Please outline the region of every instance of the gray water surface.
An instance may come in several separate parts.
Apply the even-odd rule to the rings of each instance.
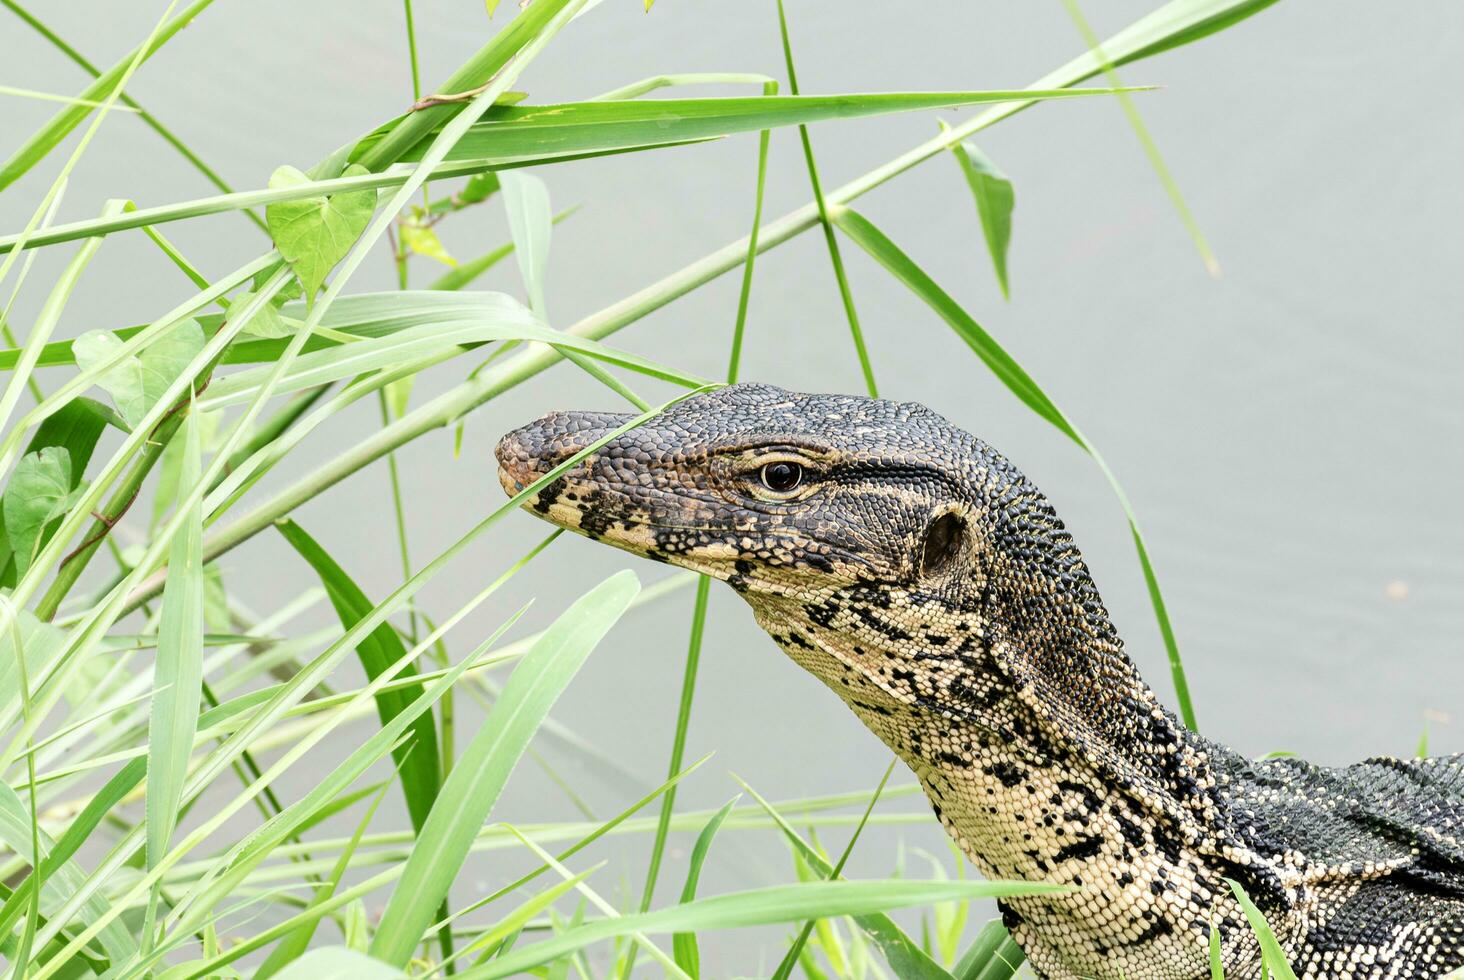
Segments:
[[[997,337],[1105,453],[1139,514],[1180,641],[1202,730],[1248,753],[1290,749],[1329,764],[1412,750],[1428,720],[1434,752],[1464,750],[1464,551],[1463,274],[1457,53],[1464,44],[1464,17],[1458,4],[1286,3],[1208,41],[1122,70],[1124,82],[1162,85],[1135,100],[1225,270],[1211,279],[1116,104],[1096,99],[1041,106],[980,135],[979,144],[1017,183],[1010,303],[996,289],[973,204],[953,159],[932,159],[858,203]],[[218,3],[142,69],[129,90],[241,189],[262,186],[279,163],[303,166],[404,108],[410,95],[399,3]],[[883,395],[922,401],[1002,449],[1049,493],[1083,548],[1133,657],[1172,706],[1167,664],[1121,509],[1092,461],[1016,401],[929,310],[848,244],[844,252]],[[548,303],[562,327],[747,232],[757,143],[751,135],[702,146],[542,168],[556,206],[585,205],[555,231]],[[736,792],[733,771],[773,799],[874,786],[890,756],[830,694],[783,659],[733,594],[714,591],[687,757],[717,756],[681,789],[683,806],[716,806]],[[1019,88],[1082,49],[1060,3],[793,3],[789,6],[804,92]],[[676,709],[691,601],[689,591],[629,617],[594,654],[555,716],[625,768],[619,776],[552,741],[542,746],[603,819],[662,778]],[[564,32],[519,81],[536,103],[578,99],[662,71],[784,72],[771,5],[661,0],[647,17],[638,2],[611,0]],[[422,564],[501,502],[490,451],[500,433],[551,408],[621,407],[593,381],[563,365],[471,415],[460,459],[443,431],[400,452],[414,561]],[[742,377],[810,390],[862,390],[822,238],[813,232],[764,255],[757,268]],[[58,221],[91,217],[110,196],[149,205],[210,195],[211,188],[137,119],[110,118],[72,178]],[[107,242],[65,314],[62,335],[146,321],[191,293],[190,286],[136,231]],[[295,515],[377,597],[400,581],[385,469],[378,463]],[[709,377],[724,373],[738,286],[733,275],[690,295],[615,336],[613,343]],[[537,625],[631,558],[565,537],[454,638],[458,655],[531,596]],[[860,174],[935,133],[934,113],[820,125],[811,130],[826,187]],[[97,63],[110,64],[147,33],[162,4],[40,3],[36,12]],[[314,583],[281,540],[267,533],[223,559],[228,588],[256,610],[271,610]],[[415,4],[425,85],[443,79],[495,30],[476,0]],[[526,515],[509,521],[425,596],[427,609],[447,614],[545,533]],[[0,11],[0,84],[75,93],[82,74],[8,13]],[[234,214],[164,228],[206,275],[225,272],[262,249],[263,237]],[[703,886],[709,892],[792,880],[786,856],[772,836],[748,834],[729,844]],[[281,487],[374,429],[376,407],[366,404],[319,435],[258,493]],[[574,806],[527,762],[496,813],[520,821],[574,818]],[[781,131],[773,138],[766,216],[776,217],[810,197],[797,136]],[[851,866],[861,876],[888,874],[900,843],[945,851],[930,824],[870,833]],[[715,940],[706,951],[718,973],[767,971],[780,932]],[[497,202],[444,225],[447,246],[468,257],[508,238]],[[63,155],[0,196],[0,227],[21,228]],[[599,887],[612,896],[639,889],[644,838],[616,845]],[[53,110],[10,97],[0,103],[0,145],[7,151]],[[24,331],[69,249],[42,254],[13,317]],[[501,883],[524,862],[490,854],[463,872],[461,899]],[[1088,11],[1105,37],[1151,5],[1111,0]],[[385,251],[351,284],[356,291],[395,287]],[[418,401],[461,378],[467,360],[420,379]],[[678,837],[659,894],[679,890],[686,839]],[[479,287],[520,293],[516,268],[504,262]],[[924,875],[925,862],[911,852],[906,873]],[[415,285],[439,274],[418,260]],[[668,572],[640,562],[646,581]]]

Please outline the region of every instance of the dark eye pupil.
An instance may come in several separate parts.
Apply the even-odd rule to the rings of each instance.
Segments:
[[[762,470],[762,481],[767,488],[776,492],[787,492],[796,488],[802,480],[803,470],[799,464],[790,462],[776,462],[765,465]]]

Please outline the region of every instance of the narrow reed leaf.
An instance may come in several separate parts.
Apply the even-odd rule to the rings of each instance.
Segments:
[[[951,975],[937,964],[888,916],[876,911],[852,916],[855,922],[880,949],[894,973],[902,980],[951,980]],[[738,780],[793,847],[797,855],[826,878],[830,878],[835,868],[819,851],[804,840],[775,807],[746,783]],[[871,806],[876,794],[870,793],[865,806]],[[786,802],[782,809],[793,809],[792,805]],[[798,808],[806,814],[806,808]],[[867,813],[860,819],[867,819]]]
[[[832,95],[602,101],[527,106],[494,106],[448,154],[447,160],[526,157],[531,154],[600,152],[679,140],[692,140],[831,120],[866,117],[891,113],[1017,101],[1026,102],[1113,94],[1112,90],[1059,88],[944,92],[855,93]],[[369,154],[377,144],[373,135],[357,145],[356,153]],[[400,157],[404,161],[420,160],[422,147],[411,147]]]
[[[838,226],[947,322],[1007,388],[1031,409],[1080,446],[1092,458],[1109,483],[1125,512],[1159,629],[1166,648],[1181,715],[1187,728],[1198,730],[1187,678],[1163,597],[1135,513],[1121,485],[1097,449],[1088,441],[1027,373],[969,314],[904,252],[868,220],[851,209],[842,207],[833,218]]]
[[[757,173],[754,196],[754,210],[742,275],[727,377],[728,384],[736,384],[738,377],[756,258],[759,251],[758,242],[762,217],[767,168],[767,160],[771,134],[769,130],[763,130],[759,133]],[[768,80],[764,87],[764,96],[776,95],[779,87],[776,81]]]
[[[684,904],[694,900],[702,867],[706,860],[714,837],[739,799],[734,797],[715,813],[698,834],[689,859],[687,875],[680,897],[680,903]],[[696,934],[691,932],[679,932],[673,935],[673,955],[676,962],[686,973],[695,978],[700,978],[700,960]]]
[[[177,822],[200,710],[202,691],[203,626],[202,505],[200,500],[189,509],[185,522],[173,538],[159,626],[153,697],[148,734],[148,759],[146,805],[146,865],[151,870],[167,851]],[[189,411],[176,435],[184,446],[178,485],[191,488],[199,479],[202,455],[200,424],[195,412]],[[161,889],[154,888],[146,908],[143,947],[151,950],[154,938],[152,928]]]
[[[439,756],[435,722],[430,709],[418,717],[409,728],[411,740],[392,749],[413,829],[420,833],[438,793],[440,783]],[[336,561],[301,526],[286,519],[275,527],[319,577],[344,629],[350,629],[376,606]],[[364,637],[356,646],[357,655],[368,680],[374,680],[387,669],[405,658],[407,650],[396,630],[388,623],[382,623]],[[375,698],[378,715],[384,726],[422,694],[420,685],[379,691]],[[409,661],[397,673],[398,678],[411,678],[418,670]]]
[[[786,980],[814,929],[819,929],[820,943],[835,973],[842,975],[846,972],[845,956],[835,928],[826,916],[806,922],[774,975],[774,980]],[[839,860],[823,874],[826,880],[838,880],[878,801],[898,760],[893,757],[864,810]],[[801,873],[808,866],[796,849],[793,855]],[[936,903],[937,910],[945,903]]]
[[[371,945],[372,955],[388,963],[404,967],[431,923],[434,911],[445,897],[478,830],[488,816],[512,770],[551,707],[594,648],[639,591],[639,582],[628,570],[611,577],[575,602],[551,627],[517,667],[501,695],[446,780],[389,901]]]
[[[219,195],[149,208],[130,208],[121,214],[46,227],[26,235],[14,234],[0,237],[0,255],[18,248],[33,249],[78,239],[98,237],[121,231],[277,203],[342,193],[397,187],[417,178],[416,168],[393,168],[385,173],[372,173],[313,180],[303,183]],[[480,159],[440,163],[428,168],[428,180],[468,175],[481,175],[495,170],[572,162],[596,157],[683,146],[712,140],[708,139],[662,141],[595,152],[568,154],[536,154],[511,158]]]
[[[495,319],[445,321],[431,326],[407,328],[388,336],[335,346],[300,355],[273,387],[274,392],[281,395],[377,370],[411,364],[444,351],[495,341],[534,340],[629,368],[656,378],[691,387],[703,385],[705,381],[639,357],[556,331],[535,322],[526,311],[514,304]],[[213,381],[200,403],[205,410],[216,410],[247,401],[257,395],[274,366],[261,366]]]
[[[318,908],[335,893],[351,863],[352,858],[382,799],[389,784],[383,783],[357,824],[354,833],[340,854],[328,880],[318,887],[307,908]],[[318,924],[318,919],[312,919],[301,924],[282,939],[255,972],[251,980],[266,980],[306,954]],[[206,954],[206,959],[213,957]]]
[[[1171,201],[1172,205],[1185,227],[1211,276],[1218,278],[1220,274],[1220,265],[1160,151],[1136,107],[1126,92],[1117,92],[1116,97],[1145,154]],[[1104,52],[1103,46],[1082,12],[1077,0],[1063,0],[1063,4],[1094,57],[1098,61],[1109,84],[1116,87],[1119,83],[1114,65]]]
[[[1264,915],[1255,905],[1239,882],[1231,879],[1226,879],[1234,896],[1239,903],[1261,947],[1264,965],[1277,980],[1298,980],[1292,969],[1280,944]]]
[[[973,142],[963,141],[955,144],[952,149],[971,190],[998,283],[1004,297],[1009,298],[1007,258],[1011,232],[1011,218],[1014,207],[1014,192],[1012,182]]]
[[[464,980],[488,980],[511,976],[593,943],[633,933],[697,932],[803,921],[810,918],[847,915],[855,916],[894,909],[923,906],[940,901],[1050,894],[1062,890],[1051,885],[1025,882],[987,881],[841,880],[774,886],[706,898],[645,913],[592,920],[553,939],[525,947],[478,967],[458,974]]]
[[[545,282],[553,218],[547,186],[538,176],[506,170],[499,175],[502,195],[521,276],[528,299],[528,306],[542,321],[549,322],[546,303]]]

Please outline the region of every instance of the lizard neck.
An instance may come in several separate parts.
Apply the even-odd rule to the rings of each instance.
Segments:
[[[1080,621],[1056,630],[1050,612],[1044,617],[1044,638],[1066,637],[1068,649],[1035,648],[1019,626],[1000,625],[978,608],[957,612],[927,596],[886,588],[835,591],[815,598],[749,594],[756,618],[795,662],[825,682],[917,774],[943,826],[987,877],[1046,882],[1073,888],[1062,896],[1010,900],[1002,905],[1007,924],[1044,976],[1115,976],[1115,962],[1129,979],[1148,976],[1145,964],[1193,965],[1196,977],[1208,976],[1208,910],[1228,891],[1225,876],[1247,879],[1254,854],[1234,841],[1215,770],[1229,765],[1228,753],[1184,729],[1143,682],[1110,628]]]

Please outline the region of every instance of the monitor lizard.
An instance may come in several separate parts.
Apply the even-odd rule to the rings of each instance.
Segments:
[[[1264,913],[1302,978],[1435,978],[1464,963],[1464,756],[1415,760],[1377,758],[1342,768],[1324,768],[1292,757],[1254,761],[1184,727],[1144,682],[1124,649],[1073,539],[1043,493],[992,447],[918,404],[742,384],[698,395],[616,437],[528,500],[526,508],[553,523],[619,548],[725,581],[748,602],[758,623],[794,661],[824,682],[915,772],[944,828],[985,876],[1068,885],[1062,894],[1003,900],[1002,917],[1039,976],[1051,980],[1202,980],[1211,976],[1208,948],[1212,925],[1220,938],[1226,978],[1261,977],[1261,950],[1226,880],[1236,880]],[[503,437],[497,448],[501,483],[511,494],[633,418],[624,414],[551,413]]]

